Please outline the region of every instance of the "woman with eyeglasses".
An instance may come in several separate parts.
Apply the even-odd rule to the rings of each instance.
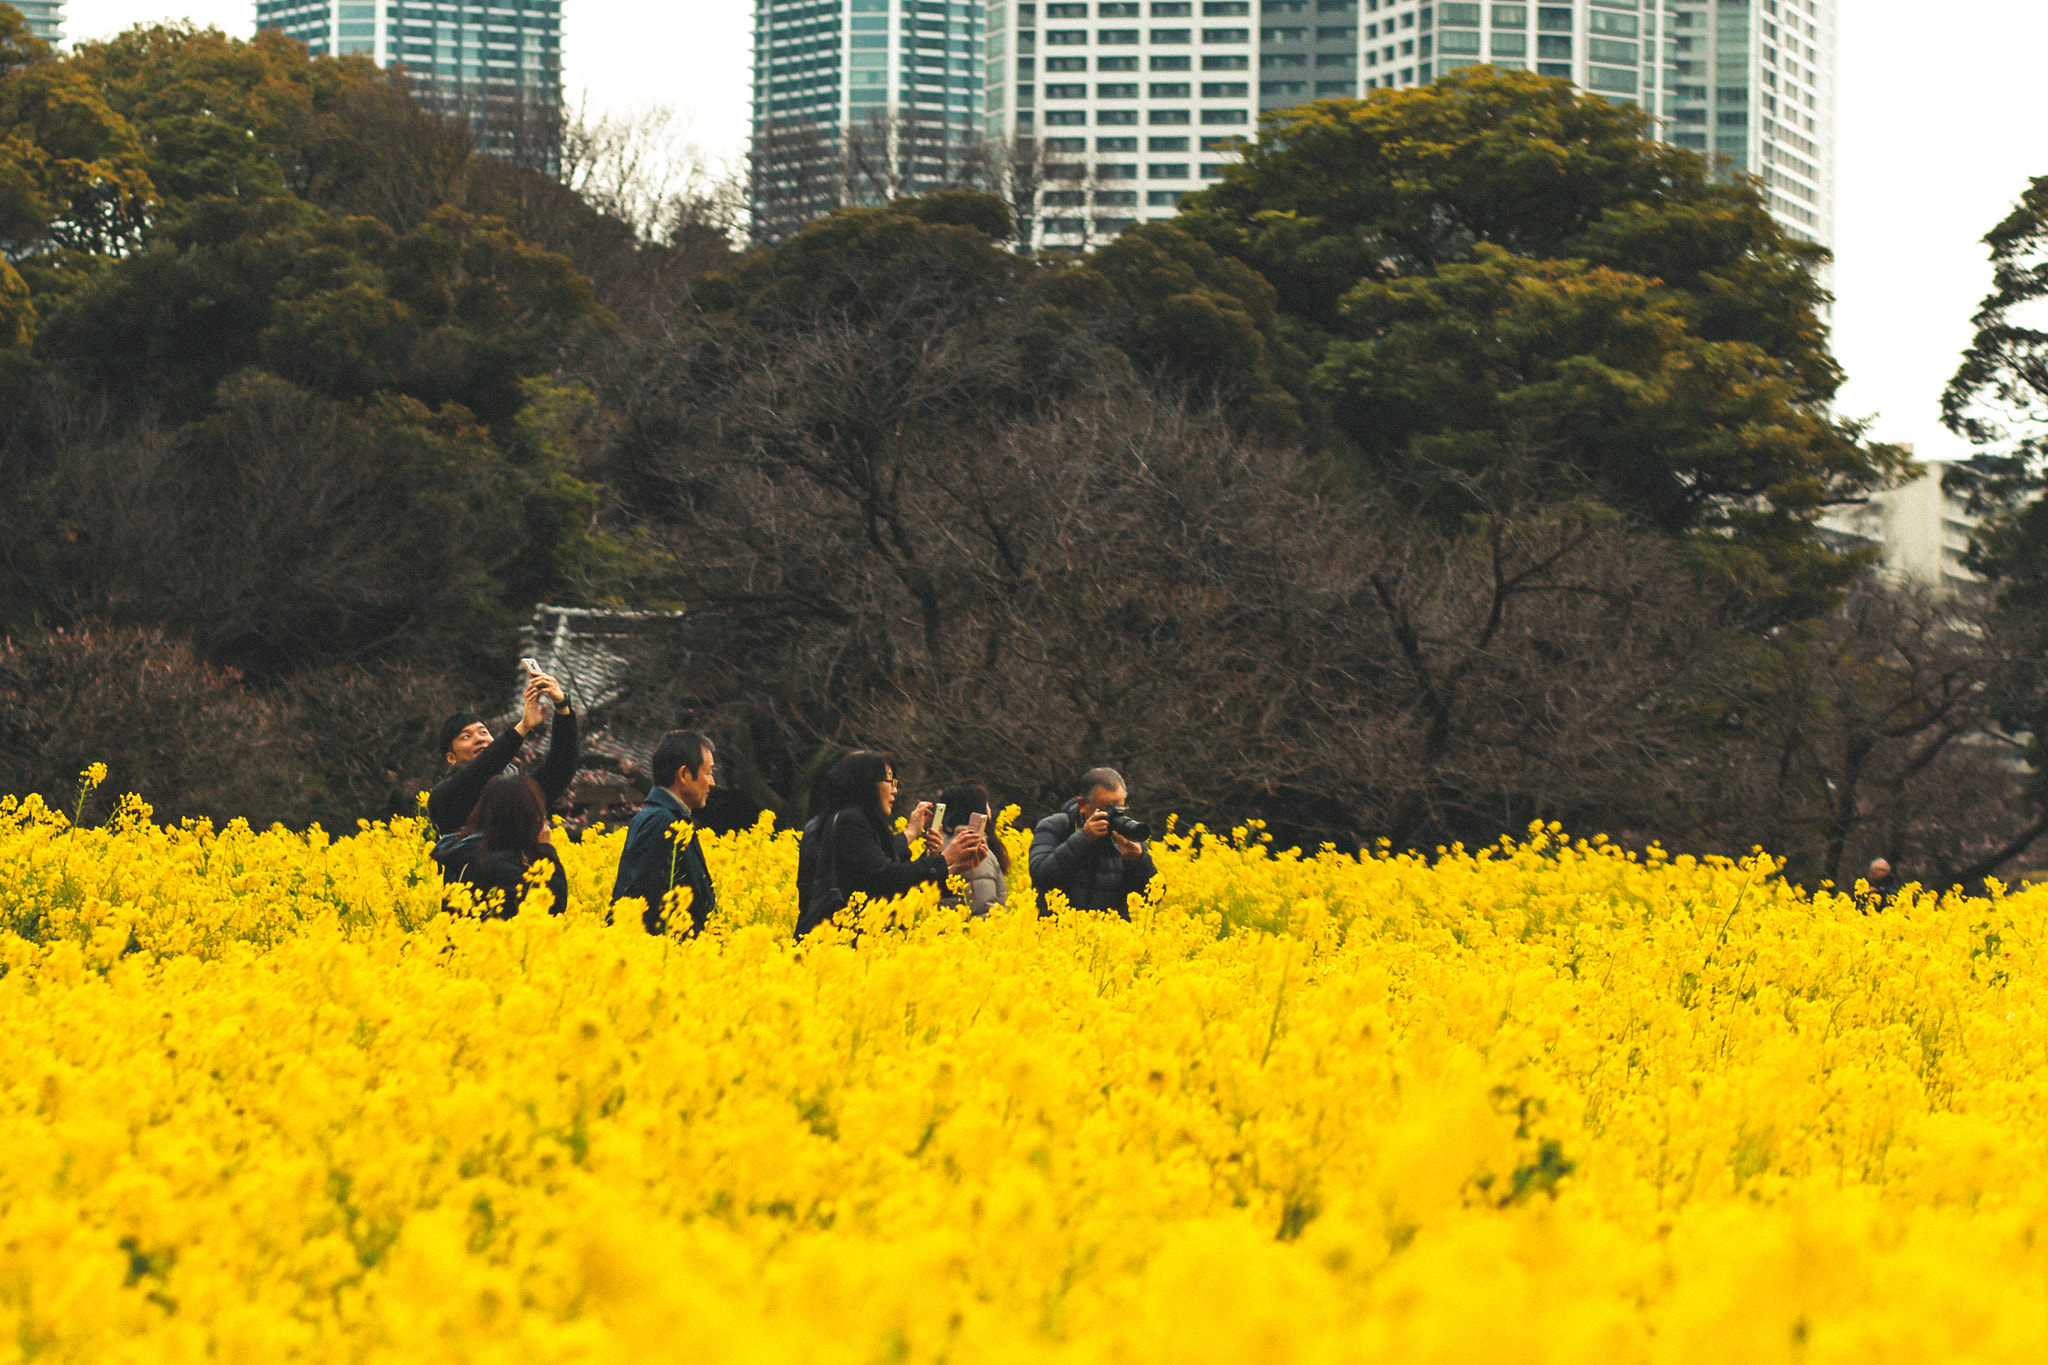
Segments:
[[[950,875],[964,875],[979,864],[987,851],[982,835],[964,828],[946,842],[929,825],[933,807],[920,802],[911,813],[904,834],[894,832],[898,787],[893,755],[865,750],[846,755],[829,771],[822,787],[821,813],[806,825],[801,837],[798,872],[799,912],[796,934],[799,939],[846,907],[853,893],[863,894],[871,901],[896,898],[923,884],[943,884]]]

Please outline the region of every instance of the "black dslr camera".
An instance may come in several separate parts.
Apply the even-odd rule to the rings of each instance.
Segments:
[[[1130,815],[1123,805],[1104,807],[1110,831],[1134,842],[1143,842],[1151,839],[1150,825]]]

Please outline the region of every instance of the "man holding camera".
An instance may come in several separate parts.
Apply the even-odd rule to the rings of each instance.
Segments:
[[[1112,910],[1129,919],[1128,896],[1142,894],[1157,870],[1144,844],[1150,830],[1123,810],[1127,790],[1123,779],[1114,769],[1095,768],[1084,774],[1079,785],[1081,795],[1069,801],[1062,811],[1039,822],[1035,829],[1029,863],[1041,915],[1048,912],[1047,895],[1055,890],[1063,893],[1072,909]]]

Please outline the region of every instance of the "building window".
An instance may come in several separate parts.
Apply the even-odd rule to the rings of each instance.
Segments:
[[[1202,58],[1201,65],[1203,71],[1243,71],[1249,69],[1249,57],[1245,54],[1225,54],[1223,55],[1206,55]]]
[[[1176,83],[1154,82],[1149,86],[1149,96],[1154,99],[1176,99],[1189,98],[1191,93],[1191,83]]]
[[[1117,100],[1136,99],[1138,95],[1138,83],[1099,83],[1096,88],[1096,97],[1101,100]]]
[[[1137,151],[1138,141],[1135,137],[1101,137],[1096,140],[1096,149],[1098,153],[1128,153]]]
[[[1061,72],[1083,72],[1087,70],[1087,57],[1050,57],[1045,60],[1045,69],[1048,73]]]
[[[1522,33],[1505,33],[1496,31],[1491,37],[1490,50],[1493,56],[1526,57],[1528,48],[1528,37]]]
[[[1636,93],[1638,78],[1635,69],[1619,69],[1594,66],[1589,68],[1587,82],[1589,87],[1598,91],[1631,94]]]
[[[1439,25],[1477,28],[1480,23],[1480,5],[1476,3],[1441,3],[1436,8],[1436,15]]]
[[[1244,28],[1204,28],[1202,32],[1202,41],[1206,44],[1241,44],[1249,41],[1249,30]]]
[[[1128,126],[1137,124],[1137,112],[1133,110],[1103,110],[1096,113],[1096,124],[1103,126]]]
[[[1153,207],[1166,206],[1177,207],[1186,193],[1185,191],[1169,190],[1154,190],[1146,192],[1146,204]]]
[[[1201,91],[1202,97],[1206,99],[1224,99],[1245,97],[1248,93],[1248,84],[1241,82],[1204,82]]]
[[[1138,68],[1138,59],[1134,57],[1102,57],[1097,59],[1096,68],[1099,72],[1135,72]]]
[[[1085,83],[1060,84],[1047,84],[1044,88],[1044,96],[1050,100],[1078,100],[1087,98],[1087,87]]]
[[[1185,72],[1191,69],[1191,58],[1187,56],[1152,56],[1149,60],[1149,69],[1155,72]]]
[[[1152,137],[1148,141],[1147,151],[1154,153],[1163,153],[1186,152],[1190,149],[1190,139],[1186,137]]]
[[[1155,29],[1150,30],[1150,42],[1155,45],[1185,44],[1192,42],[1191,29]]]
[[[1189,165],[1185,163],[1156,163],[1147,166],[1147,178],[1155,180],[1183,180],[1189,178]]]
[[[1494,28],[1523,28],[1527,26],[1528,18],[1528,8],[1522,5],[1503,5],[1497,4],[1492,6],[1491,20]]]
[[[1221,110],[1203,110],[1201,116],[1201,122],[1206,125],[1219,125],[1242,124],[1249,122],[1247,112],[1242,109],[1225,109]]]
[[[1189,111],[1184,110],[1151,110],[1148,115],[1148,123],[1155,126],[1187,125],[1191,120]]]
[[[1537,49],[1539,58],[1568,59],[1572,56],[1572,39],[1568,37],[1539,36]]]
[[[1560,8],[1540,7],[1538,11],[1538,31],[1571,33],[1574,28],[1574,14],[1570,8]]]

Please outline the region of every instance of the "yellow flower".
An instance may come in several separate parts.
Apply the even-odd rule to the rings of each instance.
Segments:
[[[83,830],[33,797],[0,802],[0,1338],[39,1360],[570,1361],[651,1358],[1052,1362],[2037,1360],[2048,1333],[2048,891],[1907,897],[1883,915],[1784,885],[1774,860],[1636,856],[1537,826],[1526,840],[1434,855],[1274,855],[1256,824],[1228,838],[1173,831],[1155,847],[1161,876],[1129,920],[1079,912],[1040,920],[1028,898],[976,921],[924,890],[793,946],[795,839],[768,826],[702,840],[720,905],[705,935],[659,939],[606,908],[624,831],[557,842],[571,890],[567,913],[488,921],[445,915],[421,820],[366,824],[348,837],[154,822],[129,798],[105,827]]]

